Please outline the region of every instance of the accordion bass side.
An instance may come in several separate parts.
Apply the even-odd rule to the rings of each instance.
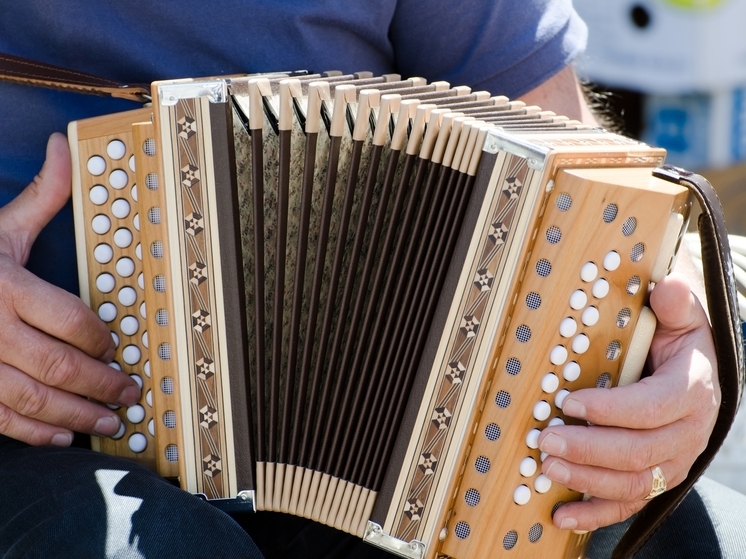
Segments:
[[[71,123],[69,133],[74,166],[74,204],[82,297],[110,326],[118,346],[114,366],[134,375],[143,388],[142,402],[120,413],[124,424],[115,438],[95,440],[97,450],[138,460],[225,507],[244,505],[303,516],[354,534],[403,557],[581,557],[590,535],[556,530],[550,517],[560,504],[583,497],[543,477],[537,439],[542,428],[566,421],[561,402],[574,389],[620,385],[638,379],[656,324],[646,304],[648,287],[671,269],[691,205],[687,189],[653,176],[665,152],[518,102],[440,83],[382,75],[325,75],[273,75],[159,82],[153,84],[153,107]]]

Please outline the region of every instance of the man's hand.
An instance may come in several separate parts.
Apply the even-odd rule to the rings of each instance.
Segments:
[[[70,157],[65,137],[55,133],[48,142],[45,164],[39,174],[18,197],[0,210],[0,388],[0,433],[36,445],[50,444],[64,446],[71,444],[73,430],[105,436],[116,434],[120,424],[119,418],[108,408],[90,401],[86,397],[113,404],[132,405],[139,399],[139,388],[129,376],[106,365],[114,355],[114,345],[107,327],[79,298],[38,278],[24,269],[32,244],[41,230],[64,205],[70,194]]]
[[[625,520],[644,506],[652,485],[651,467],[659,465],[665,475],[669,488],[682,482],[697,457],[705,448],[718,413],[720,396],[714,347],[707,316],[683,276],[672,275],[659,282],[651,294],[650,303],[659,320],[648,360],[654,374],[637,383],[610,389],[589,389],[574,391],[563,403],[563,413],[590,422],[590,426],[561,426],[544,429],[539,441],[541,450],[549,454],[541,468],[549,478],[574,490],[594,495],[589,501],[570,503],[560,508],[554,515],[554,525],[567,529],[592,530]]]

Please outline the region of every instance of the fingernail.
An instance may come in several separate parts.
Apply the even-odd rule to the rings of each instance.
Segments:
[[[97,434],[105,436],[110,436],[115,435],[119,428],[120,422],[118,416],[104,416],[106,417],[99,418],[94,426],[94,430]]]
[[[54,435],[51,441],[51,445],[62,447],[68,447],[72,442],[73,436],[68,433],[59,433]]]
[[[569,518],[564,518],[561,522],[560,528],[563,529],[575,529],[577,526],[577,521],[575,518],[567,517]]]
[[[127,387],[123,390],[118,399],[117,403],[124,406],[131,406],[137,403],[140,397],[141,392],[139,387],[135,385]]]
[[[545,473],[548,478],[559,483],[565,483],[569,480],[570,476],[570,472],[565,465],[558,461],[554,461],[549,467]]]
[[[586,416],[586,409],[584,405],[578,401],[570,398],[566,398],[562,406],[562,411],[567,415],[581,419],[584,419]]]
[[[549,433],[543,440],[540,446],[540,450],[554,456],[564,456],[566,452],[567,448],[565,440],[561,437],[553,433]]]

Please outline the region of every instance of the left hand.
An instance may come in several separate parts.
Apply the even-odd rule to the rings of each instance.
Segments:
[[[591,530],[623,521],[643,508],[652,486],[651,467],[660,466],[670,488],[682,482],[697,457],[705,448],[717,417],[720,399],[715,352],[708,317],[683,276],[673,274],[660,281],[651,293],[650,304],[658,319],[648,361],[653,371],[652,375],[630,385],[609,389],[580,389],[567,397],[563,405],[565,415],[588,421],[594,425],[557,426],[545,429],[539,439],[540,449],[549,454],[542,466],[543,473],[554,481],[576,491],[593,495],[589,501],[568,503],[556,511],[553,521],[557,528]]]

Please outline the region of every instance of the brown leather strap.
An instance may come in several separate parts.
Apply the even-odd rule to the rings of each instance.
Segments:
[[[704,281],[718,364],[718,373],[722,396],[720,409],[715,426],[705,450],[696,460],[684,482],[654,499],[639,512],[636,518],[615,549],[611,559],[627,559],[633,557],[645,544],[681,502],[712,460],[726,437],[738,409],[744,384],[744,347],[737,300],[737,293],[728,239],[721,206],[714,189],[707,180],[700,176],[671,166],[665,166],[654,171],[654,175],[687,187],[697,199],[703,211],[698,220],[698,227],[701,243]]]
[[[146,102],[150,100],[149,86],[140,84],[123,84],[110,80],[87,74],[11,55],[0,53],[0,80],[33,85],[50,88],[104,96],[110,96],[142,102]]]

